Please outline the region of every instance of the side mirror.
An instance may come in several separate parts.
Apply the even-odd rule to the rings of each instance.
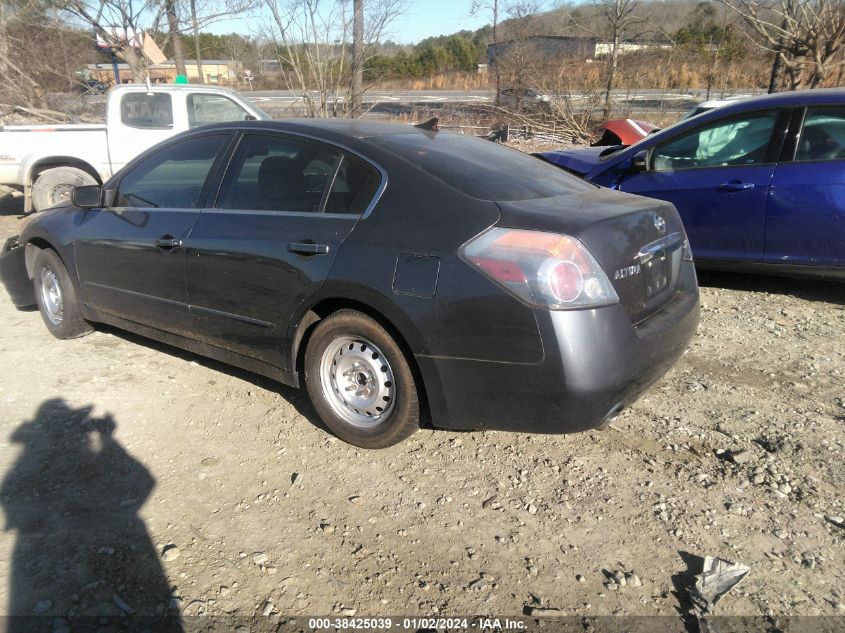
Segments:
[[[245,122],[246,121],[256,121],[257,119],[254,115],[248,114],[244,117]]]
[[[643,172],[648,170],[648,150],[642,150],[634,155],[631,160],[630,167],[630,172]]]
[[[101,186],[97,185],[91,185],[89,186],[78,186],[73,188],[72,195],[72,201],[75,206],[82,208],[92,208],[102,206],[103,194],[103,190]]]

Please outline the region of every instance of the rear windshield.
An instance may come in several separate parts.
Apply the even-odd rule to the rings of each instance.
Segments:
[[[593,190],[595,186],[525,153],[474,137],[445,132],[430,135],[414,134],[400,134],[371,138],[372,142],[382,146],[463,193],[482,200],[499,201],[512,201],[534,199],[573,194]]]

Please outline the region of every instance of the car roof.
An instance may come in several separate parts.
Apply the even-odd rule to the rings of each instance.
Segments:
[[[770,107],[784,107],[804,105],[839,104],[845,104],[845,88],[827,88],[825,89],[811,89],[760,95],[732,101],[718,108],[719,116],[732,112],[739,112]]]
[[[109,93],[126,92],[148,92],[151,90],[154,92],[160,91],[173,92],[219,92],[233,94],[237,94],[235,90],[224,86],[218,86],[194,84],[171,84],[151,83],[149,87],[144,83],[135,83],[131,84],[121,84],[113,86],[109,89]]]
[[[696,105],[695,108],[714,108],[735,103],[741,100],[751,98],[747,95],[745,96],[739,96],[727,97],[723,99],[707,100]]]
[[[674,134],[729,117],[749,112],[764,110],[771,108],[781,108],[801,106],[824,105],[845,105],[845,88],[829,88],[827,89],[814,89],[768,94],[738,99],[729,103],[705,111],[694,116],[688,116],[681,118],[678,122],[663,129],[628,147],[625,151],[631,148],[639,148],[643,142],[655,143]],[[607,158],[622,156],[623,152],[609,154]]]
[[[242,121],[222,123],[205,126],[196,129],[209,130],[213,129],[274,131],[283,132],[287,131],[323,137],[327,140],[331,138],[365,139],[376,137],[394,136],[400,134],[426,136],[430,138],[433,134],[444,133],[421,129],[409,124],[391,123],[358,119],[324,118],[302,118],[255,121]]]

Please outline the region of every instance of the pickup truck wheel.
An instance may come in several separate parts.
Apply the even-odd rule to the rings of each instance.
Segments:
[[[77,186],[93,185],[97,184],[96,179],[86,172],[80,169],[72,167],[59,167],[46,170],[39,175],[32,187],[32,198],[34,210],[39,211],[59,205],[70,203],[73,188]]]
[[[319,323],[310,338],[305,354],[305,381],[312,403],[326,426],[341,439],[356,446],[373,449],[391,446],[407,438],[419,428],[419,401],[413,373],[403,352],[387,331],[375,320],[355,310],[339,310]]]
[[[47,328],[54,336],[60,339],[75,338],[89,333],[94,329],[82,316],[71,279],[62,261],[54,250],[44,249],[38,252],[34,261],[33,276],[34,293],[39,310]]]

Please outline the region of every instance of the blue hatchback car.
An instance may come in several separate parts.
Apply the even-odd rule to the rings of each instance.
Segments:
[[[682,121],[627,147],[605,147],[547,152],[536,156],[602,186],[673,202],[682,216],[698,267],[796,275],[808,275],[845,279],[845,89],[820,89],[768,95],[743,100]]]

